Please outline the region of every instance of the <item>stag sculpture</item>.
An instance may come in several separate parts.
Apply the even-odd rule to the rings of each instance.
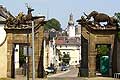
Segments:
[[[27,3],[26,6],[28,10],[26,17],[26,21],[32,20],[32,11],[34,11],[34,8],[33,10],[30,6],[29,7]]]
[[[27,3],[26,6],[28,10],[27,15],[23,14],[23,12],[20,12],[16,17],[12,18],[13,17],[8,17],[6,21],[6,25],[9,26],[14,25],[16,27],[21,27],[22,25],[27,23],[27,21],[31,21],[32,19],[32,11],[34,11],[34,8],[33,10],[30,6],[29,7]]]
[[[84,14],[87,18],[85,19],[90,20],[92,16],[93,20],[94,18],[94,22],[95,26],[96,24],[100,25],[100,22],[107,22],[107,25],[117,26],[118,20],[117,19],[113,17],[109,17],[108,15],[103,13],[98,13],[97,11],[93,11],[88,15],[87,16],[84,12]]]
[[[87,20],[91,19],[92,16],[94,20],[95,25],[96,24],[99,24],[101,22],[105,22],[110,23],[110,18],[107,14],[101,13],[96,12],[98,11],[93,11],[88,15],[85,14],[84,12],[85,16],[87,16],[87,18],[85,19],[89,19]]]

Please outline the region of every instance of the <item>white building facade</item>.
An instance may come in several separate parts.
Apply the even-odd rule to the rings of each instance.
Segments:
[[[67,29],[67,36],[61,36],[57,37],[56,44],[57,51],[58,49],[60,53],[63,57],[64,54],[69,54],[70,58],[69,64],[71,65],[75,65],[80,64],[81,58],[81,26],[79,25],[74,26],[73,14],[71,13],[69,17],[69,19]]]
[[[48,33],[50,40],[49,41],[44,39],[44,61],[43,65],[44,63],[44,68],[50,67],[52,65],[56,66],[60,64],[57,62],[59,62],[58,58],[59,60],[58,55],[56,51],[56,46],[55,42],[56,32],[54,29],[50,29],[52,30]],[[47,44],[47,42],[48,42],[48,43]]]
[[[50,40],[48,46],[49,44],[48,49],[47,53],[44,49],[44,54],[49,57],[47,58],[44,56],[45,59],[48,59],[48,62],[44,61],[45,66],[44,64],[45,67],[46,63],[49,63],[46,65],[50,66],[51,63],[55,65],[56,66],[57,64],[58,66],[60,62],[61,64],[60,58],[59,60],[60,56],[59,54],[60,53],[63,57],[63,54],[69,54],[70,58],[69,64],[71,65],[75,65],[80,64],[81,56],[81,37],[80,39],[81,35],[81,26],[77,25],[77,27],[78,31],[76,33],[76,26],[74,26],[73,16],[71,13],[69,19],[68,23],[67,30],[66,28],[67,34],[69,36],[57,36],[56,38],[55,34],[55,30],[53,29],[51,29],[50,36],[49,35]],[[59,40],[59,37],[61,37],[63,38]],[[46,48],[46,46],[43,47]],[[45,42],[44,44],[46,45]],[[58,52],[56,51],[59,51],[59,53]]]
[[[65,54],[69,54],[70,56],[69,66],[70,65],[75,65],[79,64],[79,62],[81,59],[80,53],[80,49],[78,45],[66,45],[68,46],[64,45],[57,45],[57,48],[60,52],[62,56],[65,52]]]
[[[59,49],[59,53],[63,56],[65,54],[69,54],[70,58],[69,65],[76,65],[80,63],[81,57],[81,47],[80,38],[78,37],[74,38],[76,37],[72,38],[70,38],[66,36],[63,37],[62,35],[60,38],[59,36],[57,40],[56,41],[56,47],[58,51]]]

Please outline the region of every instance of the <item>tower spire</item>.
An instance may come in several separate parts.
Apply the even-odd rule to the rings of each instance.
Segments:
[[[73,14],[71,12],[68,23],[70,25],[74,25],[73,16]]]
[[[73,16],[72,12],[69,17],[68,26],[68,36],[71,37],[75,37],[75,29],[73,17]]]

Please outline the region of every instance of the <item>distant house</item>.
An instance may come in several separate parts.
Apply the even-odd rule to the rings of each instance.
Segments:
[[[58,65],[58,53],[57,55],[56,50],[55,39],[59,34],[60,36],[60,32],[59,32],[52,28],[53,29],[48,30],[50,31],[45,31],[44,34],[45,37],[44,42],[44,67],[46,68],[52,64],[57,65]]]
[[[56,48],[59,52],[59,54],[63,56],[63,54],[69,54],[70,58],[70,60],[69,64],[72,65],[76,65],[80,63],[81,57],[81,26],[79,25],[74,26],[73,14],[71,13],[69,17],[68,25],[66,29],[66,31],[65,29],[62,33],[64,34],[62,36],[58,36],[56,40],[55,39]]]
[[[72,65],[76,65],[80,63],[81,57],[81,27],[80,25],[74,26],[74,24],[73,17],[72,12],[69,17],[68,25],[66,29],[67,30],[65,30],[61,32],[57,31],[54,29],[50,29],[49,31],[45,31],[45,33],[44,33],[47,39],[45,43],[46,46],[44,47],[45,49],[44,53],[46,57],[45,56],[45,60],[48,60],[44,62],[46,64],[44,65],[50,66],[51,63],[57,65],[60,63],[61,63],[60,58],[60,56],[63,56],[63,54],[69,54],[70,58],[70,60],[69,64]]]
[[[71,65],[75,65],[79,64],[79,63],[81,59],[81,47],[80,38],[78,37],[70,38],[66,36],[60,36],[56,39],[55,43],[56,41],[56,47],[60,52],[60,53],[63,57],[63,54],[69,54],[70,56],[70,60],[69,64]]]

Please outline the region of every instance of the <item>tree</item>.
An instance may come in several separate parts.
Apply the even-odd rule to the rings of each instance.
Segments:
[[[102,56],[103,55],[107,55],[107,54],[109,51],[109,49],[107,45],[98,45],[97,48],[98,53]]]
[[[51,29],[52,28],[53,28],[58,31],[61,30],[61,25],[59,21],[54,18],[53,18],[49,20],[48,20],[46,24],[44,25],[44,29],[47,30]]]
[[[117,19],[118,19],[118,23],[120,23],[120,13],[119,12],[114,14]]]
[[[62,58],[63,63],[69,64],[70,58],[69,54],[64,54]]]
[[[120,13],[119,12],[114,14],[118,21],[118,29],[120,25]],[[118,38],[120,41],[120,31],[118,31]]]

